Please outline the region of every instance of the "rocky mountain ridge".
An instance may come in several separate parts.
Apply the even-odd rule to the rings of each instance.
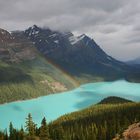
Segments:
[[[74,76],[78,77],[82,75],[92,75],[96,78],[97,77],[102,78],[106,80],[110,80],[118,78],[118,79],[126,76],[126,74],[130,72],[131,68],[126,64],[117,60],[105,53],[95,41],[91,38],[84,34],[77,37],[75,36],[70,32],[61,32],[52,30],[48,28],[41,28],[35,25],[33,25],[33,26],[24,31],[25,36],[31,41],[32,41],[40,52],[45,55],[47,59],[51,61],[60,67],[65,71]]]

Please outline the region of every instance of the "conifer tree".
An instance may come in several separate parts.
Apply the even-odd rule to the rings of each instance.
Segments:
[[[34,136],[36,131],[36,124],[33,122],[31,114],[29,113],[27,118],[26,119],[26,127],[25,125],[26,131],[27,131],[29,136]]]
[[[19,140],[22,140],[23,139],[25,134],[24,131],[23,127],[22,126],[18,133],[18,136]]]
[[[11,140],[14,139],[14,130],[12,122],[10,122],[9,129],[9,134],[10,132],[9,136]]]
[[[39,135],[42,140],[48,140],[49,138],[49,130],[45,117],[44,117],[41,123],[41,125]]]

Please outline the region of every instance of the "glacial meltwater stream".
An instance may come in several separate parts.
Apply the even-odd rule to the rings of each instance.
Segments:
[[[3,129],[8,128],[10,122],[12,122],[15,127],[18,128],[25,125],[25,118],[27,117],[28,113],[31,113],[34,121],[39,125],[43,117],[46,117],[47,121],[49,122],[56,119],[64,114],[80,110],[98,102],[102,99],[109,96],[117,96],[122,97],[135,101],[140,101],[140,83],[130,83],[124,80],[118,80],[120,81],[109,82],[105,82],[91,83],[83,85],[76,89],[58,94],[54,94],[46,96],[45,96],[35,99],[24,101],[20,101],[6,104],[0,105],[0,129]]]

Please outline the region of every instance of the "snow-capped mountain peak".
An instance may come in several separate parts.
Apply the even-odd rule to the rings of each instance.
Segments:
[[[29,35],[29,37],[33,35],[38,35],[39,31],[40,33],[40,29],[37,25],[33,25],[33,26],[29,28],[29,29],[24,32]]]
[[[39,27],[37,25],[33,25],[31,28],[31,29],[35,29]]]

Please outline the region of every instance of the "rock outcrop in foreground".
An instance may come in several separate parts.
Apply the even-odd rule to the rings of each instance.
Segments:
[[[133,123],[135,124],[130,125],[127,130],[125,130],[123,134],[124,138],[124,140],[140,140],[140,123]]]
[[[117,137],[112,140],[140,140],[140,121],[139,123],[135,123],[131,125],[124,131],[122,135],[124,137],[122,138],[121,139],[119,135],[115,136]]]

